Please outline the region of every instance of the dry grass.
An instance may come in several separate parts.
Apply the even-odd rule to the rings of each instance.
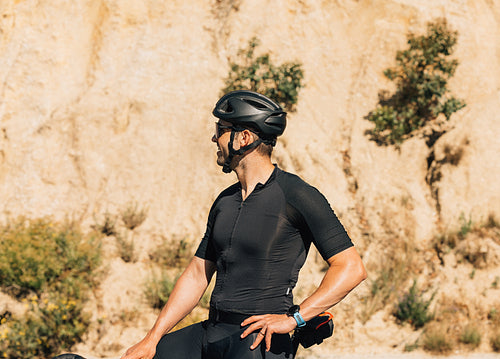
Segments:
[[[369,291],[362,299],[363,305],[359,317],[362,323],[366,323],[374,313],[395,302],[399,294],[408,284],[410,277],[418,270],[417,261],[419,256],[414,234],[415,220],[411,212],[411,198],[393,198],[394,208],[386,208],[380,219],[384,233],[379,238],[375,237],[376,243],[372,244],[376,248],[371,250],[379,254],[364,263],[367,268]],[[403,210],[400,206],[402,201],[407,205]]]
[[[406,284],[412,272],[412,266],[413,256],[415,252],[415,247],[413,242],[409,240],[403,240],[399,239],[391,248],[386,255],[382,258],[379,268],[375,270],[375,275],[373,279],[369,279],[370,291],[363,299],[364,307],[361,313],[360,320],[365,324],[374,313],[383,308],[390,303],[394,302],[400,289]]]
[[[489,258],[490,253],[485,249],[485,239],[490,238],[496,243],[500,243],[500,229],[494,216],[490,215],[485,223],[473,223],[470,217],[468,219],[462,214],[459,220],[460,224],[459,228],[453,231],[449,231],[436,236],[432,242],[432,246],[441,262],[444,266],[444,256],[451,252],[455,253],[459,261],[464,261],[470,263],[477,269],[484,268],[495,263],[490,263]]]
[[[499,329],[496,333],[491,336],[490,341],[491,348],[496,352],[500,352],[500,331]]]
[[[447,354],[452,351],[453,345],[452,341],[447,333],[446,329],[439,327],[435,327],[426,331],[423,336],[422,341],[422,345],[423,349],[432,353],[437,354]]]
[[[468,325],[464,327],[459,339],[460,342],[468,346],[472,349],[476,348],[480,345],[482,337],[481,333],[477,327],[478,326],[476,326],[472,324],[468,324]]]
[[[126,231],[122,233],[119,233],[115,235],[118,252],[119,255],[122,260],[128,263],[133,263],[137,261],[138,257],[137,253],[136,253],[133,235],[129,236]]]
[[[139,204],[136,202],[129,202],[124,210],[120,214],[123,223],[126,228],[132,231],[139,226],[146,220],[148,211],[148,207],[139,207]]]
[[[149,256],[152,262],[162,267],[179,268],[184,268],[188,264],[191,259],[193,254],[192,242],[187,237],[180,239],[174,236],[172,239],[162,238],[161,242]]]
[[[497,307],[492,308],[489,312],[487,316],[488,320],[489,321],[491,326],[495,329],[493,333],[490,338],[490,344],[492,349],[496,352],[500,352],[500,305],[497,305]]]
[[[109,212],[105,212],[104,215],[102,222],[96,218],[94,216],[94,220],[95,224],[90,227],[95,230],[103,234],[106,236],[113,236],[117,234],[116,225],[116,220],[117,222],[116,216],[110,214]]]

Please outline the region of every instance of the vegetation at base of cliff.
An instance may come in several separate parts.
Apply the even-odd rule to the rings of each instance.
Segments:
[[[398,302],[393,313],[393,314],[400,323],[409,322],[415,330],[422,327],[428,322],[433,319],[433,315],[429,311],[429,307],[434,297],[434,295],[426,301],[423,297],[424,293],[418,290],[416,281],[414,280],[413,284],[405,295]]]
[[[451,60],[447,58],[452,54],[457,41],[458,32],[450,30],[445,19],[439,19],[427,24],[427,34],[419,36],[408,34],[408,49],[396,52],[396,67],[385,69],[384,74],[387,78],[395,83],[396,88],[395,93],[391,95],[386,91],[379,92],[379,102],[377,108],[368,114],[367,119],[374,123],[375,127],[368,132],[373,140],[385,145],[394,144],[399,144],[423,127],[433,122],[442,114],[447,121],[451,115],[465,106],[465,102],[450,95],[447,87],[448,81],[455,73],[458,63],[456,59]]]
[[[92,234],[88,235],[83,234],[75,223],[55,223],[48,218],[29,220],[20,218],[0,228],[0,285],[2,290],[19,298],[34,294],[39,297],[48,290],[60,293],[72,298],[80,298],[85,296],[85,292],[95,284],[94,275],[101,261],[101,256],[98,237]]]
[[[255,51],[260,42],[255,36],[249,42],[247,49],[240,49],[237,54],[237,60],[230,62],[230,70],[225,81],[225,86],[222,91],[223,94],[236,90],[250,90],[258,92],[270,98],[279,104],[287,111],[294,111],[298,100],[299,90],[304,86],[303,83],[304,76],[301,63],[295,62],[287,62],[278,66],[273,64],[268,53],[256,57]]]
[[[500,351],[500,333],[497,329],[500,325],[500,310],[497,303],[489,304],[487,308],[478,303],[473,303],[468,299],[456,298],[444,289],[439,288],[441,282],[434,280],[429,281],[428,278],[439,278],[444,265],[452,264],[468,271],[469,275],[455,278],[455,284],[474,280],[474,276],[484,276],[484,271],[491,267],[496,268],[499,258],[495,249],[500,242],[500,223],[493,214],[478,222],[474,222],[471,217],[461,213],[452,230],[444,232],[423,248],[417,246],[409,233],[397,231],[397,226],[391,229],[387,224],[382,242],[385,249],[383,257],[377,257],[375,262],[367,262],[369,276],[374,276],[368,282],[366,293],[362,298],[362,305],[359,311],[359,319],[364,323],[368,321],[374,313],[388,307],[400,326],[411,326],[418,334],[418,338],[404,344],[404,351],[412,351],[418,348],[436,354],[445,354],[455,350],[474,351],[488,343],[493,351]],[[488,297],[498,291],[500,276],[488,276],[491,278],[483,284],[482,296]],[[412,276],[419,279],[419,287],[416,280],[408,285],[408,281]],[[421,269],[425,267],[430,271],[424,274]],[[388,218],[392,218],[393,214],[389,211]],[[404,287],[409,289],[401,291]]]
[[[98,218],[94,217],[95,222],[92,228],[106,236],[111,236],[115,237],[118,254],[123,261],[132,263],[136,262],[138,258],[134,240],[135,230],[144,223],[147,217],[148,209],[146,206],[140,206],[137,202],[131,201],[126,206],[119,214],[112,214],[107,211],[104,214],[102,220]],[[117,224],[117,223],[119,217],[122,221]],[[121,223],[121,229],[119,226]]]
[[[368,272],[373,274],[373,279],[369,277],[368,281],[370,290],[362,300],[363,306],[359,319],[364,323],[368,321],[374,313],[391,304],[397,300],[397,293],[400,288],[404,286],[412,274],[412,266],[414,262],[417,249],[413,240],[400,238],[392,238],[390,245],[382,260],[377,267]]]
[[[160,267],[177,268],[185,268],[189,263],[193,256],[194,252],[192,243],[194,241],[186,237],[173,236],[172,239],[163,238],[160,244],[156,246],[154,251],[149,254],[149,259],[155,264]]]
[[[172,279],[167,271],[162,271],[159,278],[154,272],[146,284],[144,293],[148,303],[152,307],[158,309],[162,309],[167,302],[169,297],[173,290],[175,284],[178,278]]]
[[[441,263],[441,265],[445,265],[445,255],[452,253],[459,263],[466,262],[472,264],[474,270],[484,268],[488,265],[488,251],[484,249],[489,247],[487,239],[490,238],[493,242],[500,243],[500,226],[493,214],[490,214],[485,223],[474,223],[470,217],[467,220],[463,214],[459,217],[459,228],[453,231],[447,231],[435,237],[432,242],[432,247]],[[498,282],[494,281],[492,287],[498,286]]]
[[[2,290],[23,301],[26,312],[23,317],[18,317],[7,311],[0,314],[0,357],[18,359],[29,358],[46,358],[70,349],[72,345],[80,341],[90,322],[89,317],[82,309],[88,298],[88,291],[97,286],[99,279],[99,266],[101,262],[100,242],[95,234],[83,234],[75,223],[56,223],[47,218],[30,220],[19,218],[0,228],[0,285]]]

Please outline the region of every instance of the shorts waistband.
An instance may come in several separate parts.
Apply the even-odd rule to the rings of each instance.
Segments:
[[[220,322],[228,324],[240,324],[246,319],[250,317],[251,315],[244,314],[224,311],[218,310],[212,307],[211,307],[209,311],[209,320],[213,322]]]

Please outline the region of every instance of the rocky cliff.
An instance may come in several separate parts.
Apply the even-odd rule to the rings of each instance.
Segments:
[[[209,206],[222,188],[235,181],[234,175],[224,175],[215,163],[215,146],[210,140],[213,129],[212,107],[219,96],[232,57],[256,35],[261,41],[260,51],[269,52],[274,62],[297,61],[303,64],[305,80],[296,111],[290,114],[287,130],[275,150],[275,161],[284,169],[294,172],[324,192],[375,274],[392,240],[405,240],[415,243],[423,260],[422,265],[431,267],[436,259],[430,244],[439,233],[460,228],[460,217],[479,224],[500,216],[500,1],[402,0],[272,1],[258,0],[170,1],[108,0],[40,1],[1,0],[0,5],[0,214],[4,220],[15,216],[73,218],[88,226],[106,212],[115,213],[134,201],[148,207],[148,216],[137,236],[140,261],[134,264],[124,263],[109,254],[110,274],[95,306],[101,315],[113,316],[125,307],[141,308],[141,289],[132,284],[146,275],[148,254],[158,237],[188,236],[195,243],[203,233]],[[443,16],[460,35],[454,56],[460,63],[450,85],[451,91],[468,105],[450,118],[449,129],[431,149],[420,135],[406,141],[399,149],[377,145],[364,134],[372,125],[364,117],[376,106],[378,90],[392,88],[382,71],[393,64],[396,51],[405,47],[408,32],[423,33],[427,22]],[[149,311],[132,329],[109,330],[109,334],[93,333],[83,349],[102,355],[117,355],[128,344],[141,337],[155,318]],[[369,339],[370,326],[354,320],[345,331],[350,342],[388,348],[402,344]],[[478,272],[486,286],[500,272],[497,261]],[[485,307],[493,305],[499,289],[488,291]],[[498,236],[488,248],[488,253],[498,253]],[[449,154],[460,154],[458,162],[447,161]],[[453,278],[438,276],[443,282],[428,284],[435,287]],[[436,270],[421,270],[420,276],[432,275]],[[358,305],[355,297],[343,309]],[[353,350],[354,345],[343,343],[345,350]],[[385,327],[384,320],[369,325]]]

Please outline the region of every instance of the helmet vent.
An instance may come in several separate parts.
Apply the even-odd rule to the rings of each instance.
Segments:
[[[233,112],[233,108],[229,103],[226,109],[226,112],[230,113]]]
[[[256,108],[264,110],[269,110],[267,106],[259,102],[253,101],[254,100],[245,99],[246,102]]]

